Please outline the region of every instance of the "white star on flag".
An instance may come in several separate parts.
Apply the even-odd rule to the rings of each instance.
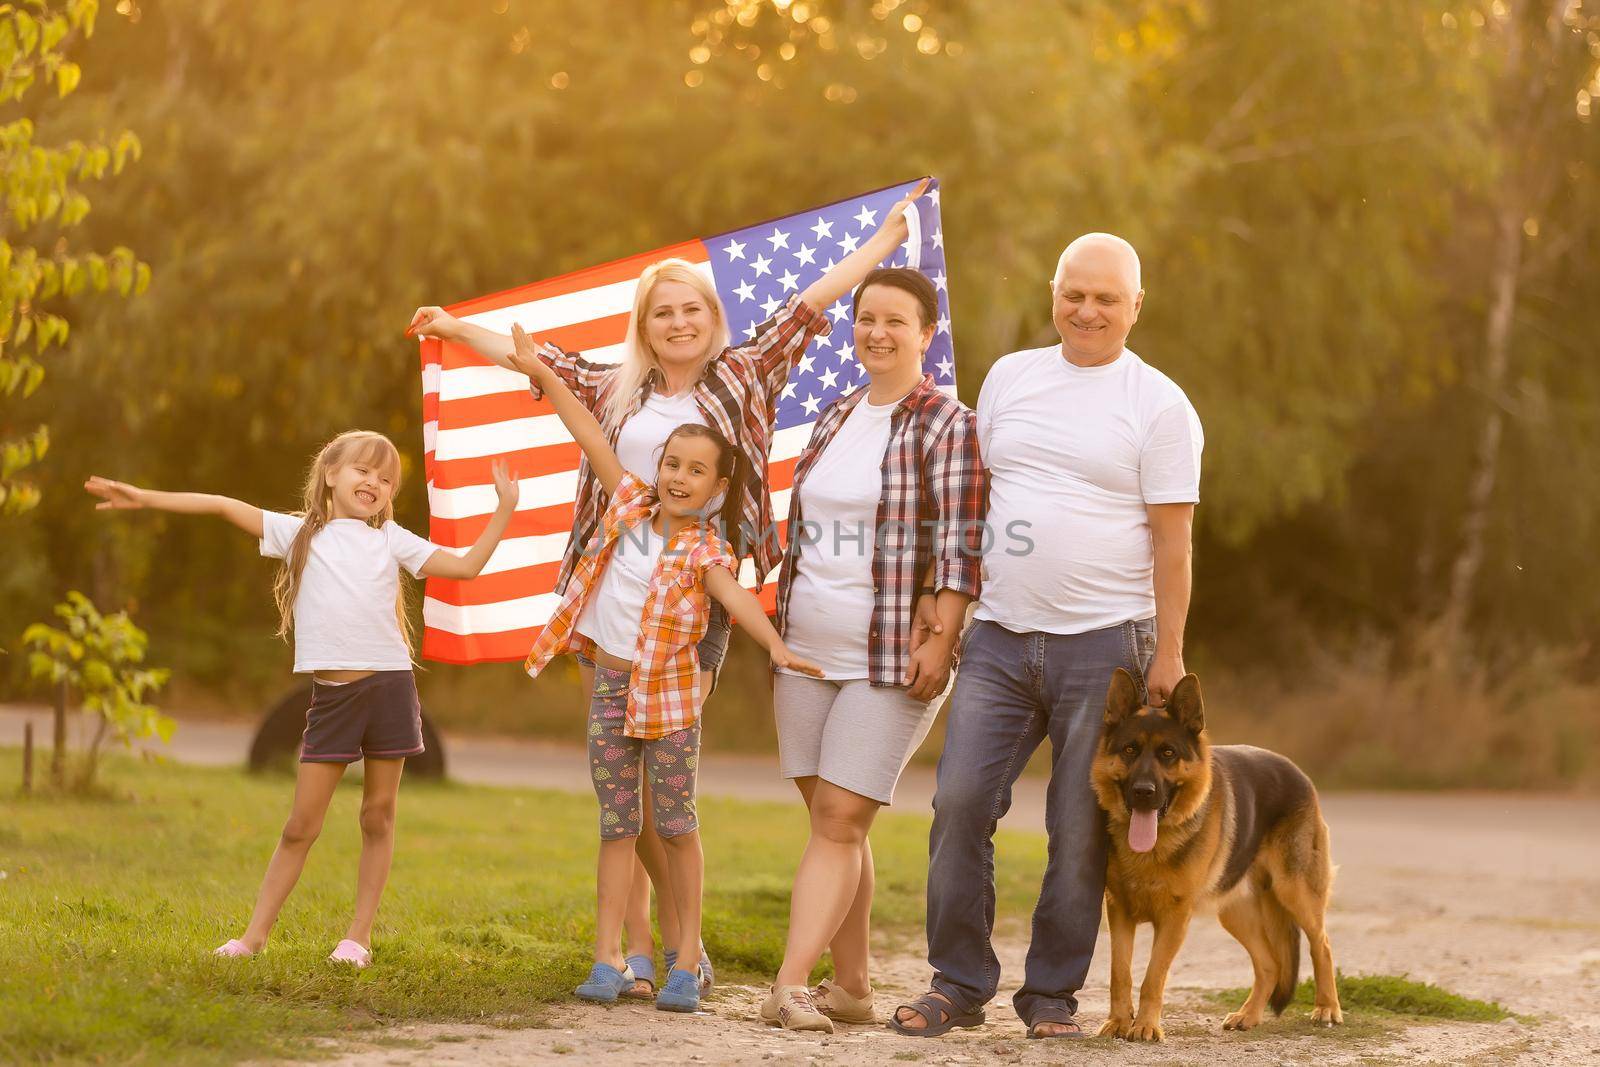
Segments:
[[[745,245],[737,241],[730,241],[725,250],[731,260],[744,258],[744,251]]]
[[[858,238],[853,235],[847,235],[844,239],[839,242],[839,246],[842,254],[848,254],[856,251],[859,244]]]
[[[841,300],[832,305],[827,311],[836,322],[842,322],[848,317],[848,313]]]
[[[852,344],[846,343],[841,345],[840,352],[841,362],[854,359],[854,350]]]
[[[756,277],[770,274],[771,261],[764,256],[758,254],[752,265]]]
[[[785,292],[798,290],[798,277],[791,272],[787,271],[779,278]]]
[[[735,287],[735,291],[740,298],[741,303],[754,300],[754,285],[747,281]]]
[[[875,225],[876,217],[876,213],[870,210],[863,204],[859,213],[853,217],[860,225],[863,230],[871,228]]]
[[[814,416],[818,414],[820,406],[820,400],[813,394],[808,393],[807,399],[802,402],[802,406],[805,410],[806,414]]]
[[[764,314],[771,317],[783,303],[777,296],[774,296],[765,301],[761,302]]]
[[[800,265],[812,265],[814,262],[814,250],[810,247],[806,245],[802,245],[795,254]]]
[[[786,248],[789,234],[783,232],[775,227],[772,234],[766,238],[771,244],[774,251],[781,248]]]
[[[948,359],[939,361],[936,365],[940,371],[942,376],[947,377],[951,376],[953,368],[953,363]]]
[[[787,383],[782,391],[781,396],[784,399],[790,399],[795,396],[796,384],[792,381]]]
[[[802,356],[798,363],[798,371],[802,376],[811,373],[815,360],[811,355],[807,354]]]
[[[831,237],[832,231],[832,223],[825,220],[819,217],[816,224],[810,228],[813,232],[819,241],[824,238]]]
[[[933,231],[932,238],[932,242],[935,248],[943,248],[943,243],[942,228],[937,228]]]
[[[938,291],[947,291],[947,277],[942,271],[933,275],[932,279]]]
[[[832,389],[835,387],[838,375],[836,371],[832,370],[828,370],[821,374],[819,380],[825,389]]]
[[[937,332],[948,334],[950,331],[950,319],[946,316],[941,315],[937,321]]]

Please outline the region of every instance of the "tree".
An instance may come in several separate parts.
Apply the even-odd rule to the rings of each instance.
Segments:
[[[88,747],[76,784],[80,790],[93,787],[101,746],[108,733],[125,746],[153,736],[167,743],[177,724],[146,700],[170,678],[168,669],[143,667],[148,636],[122,611],[106,617],[82,594],[73,590],[53,611],[63,622],[62,629],[38,622],[24,630],[22,644],[30,650],[29,665],[33,679],[79,695],[84,710],[98,718],[96,731]],[[54,754],[58,775],[63,764],[59,746]],[[58,718],[57,745],[63,734]],[[58,717],[65,708],[58,704]]]
[[[127,130],[108,139],[69,141],[53,148],[35,143],[35,121],[19,114],[0,127],[0,194],[5,198],[0,223],[0,515],[17,515],[38,505],[39,491],[21,472],[41,460],[49,445],[48,426],[13,427],[6,409],[37,391],[46,373],[40,358],[49,347],[66,343],[70,324],[57,308],[62,301],[85,292],[113,289],[124,296],[145,290],[150,270],[123,246],[106,253],[71,251],[64,234],[86,218],[91,204],[81,185],[121,171],[139,152],[139,141]],[[73,92],[82,77],[79,66],[65,57],[70,45],[93,34],[98,0],[22,0],[0,5],[0,107],[18,111],[31,88],[54,85],[59,99]]]

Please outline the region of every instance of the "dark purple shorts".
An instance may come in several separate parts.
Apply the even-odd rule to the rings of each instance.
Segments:
[[[301,762],[348,763],[368,758],[398,759],[423,753],[420,704],[412,671],[379,671],[361,680],[337,686],[313,679],[313,696],[302,741]]]

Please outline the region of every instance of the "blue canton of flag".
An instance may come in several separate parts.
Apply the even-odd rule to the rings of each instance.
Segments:
[[[752,338],[756,326],[873,235],[891,207],[916,187],[916,179],[777,220],[704,239],[716,286],[727,310],[734,345]],[[834,325],[830,336],[817,338],[789,379],[777,406],[776,428],[780,431],[810,424],[828,404],[866,383],[866,371],[854,351],[849,294],[826,310]],[[927,193],[908,209],[909,236],[883,265],[920,268],[935,284],[938,302],[936,329],[923,366],[933,376],[937,384],[953,393],[956,386],[938,180],[933,180]]]

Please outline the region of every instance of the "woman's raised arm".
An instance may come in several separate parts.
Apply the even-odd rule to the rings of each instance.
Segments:
[[[912,202],[926,193],[931,183],[931,178],[924,178],[913,191],[891,208],[877,230],[868,240],[800,294],[800,299],[818,311],[823,311],[858,286],[868,273],[893,253],[894,249],[906,241],[909,230],[905,215]]]

